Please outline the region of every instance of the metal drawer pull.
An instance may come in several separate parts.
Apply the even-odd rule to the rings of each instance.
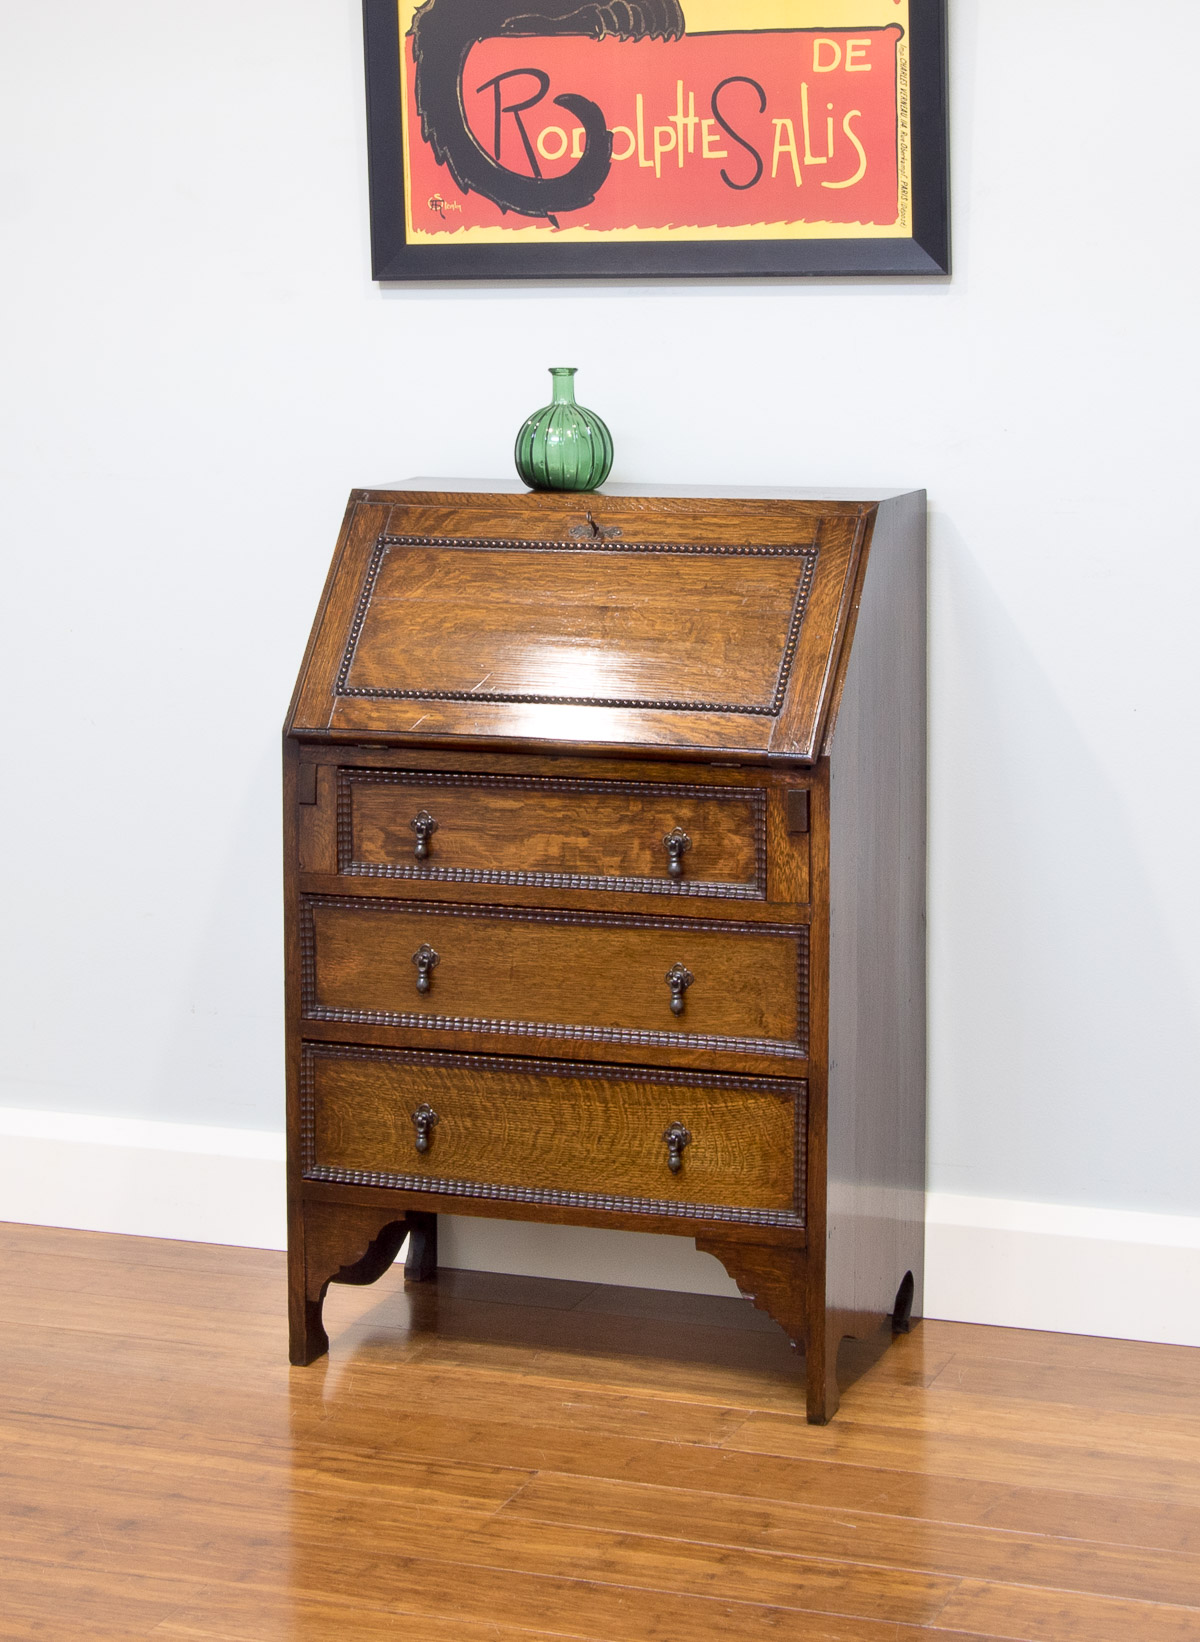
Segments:
[[[677,879],[683,876],[683,856],[693,845],[688,833],[676,826],[671,832],[664,836],[663,843],[668,855],[668,875]]]
[[[681,963],[677,963],[666,973],[665,978],[670,988],[670,1006],[672,1013],[678,1016],[684,1012],[685,1005],[684,992],[693,984],[694,976]]]
[[[422,1103],[410,1116],[416,1131],[416,1151],[424,1155],[430,1149],[432,1130],[440,1120],[438,1114],[426,1103]]]
[[[430,852],[429,845],[432,834],[438,830],[438,822],[423,808],[409,824],[415,835],[414,855],[417,860],[426,859]]]
[[[692,1137],[689,1130],[681,1123],[677,1121],[671,1123],[662,1137],[668,1148],[668,1167],[673,1174],[681,1173],[683,1165],[683,1152],[685,1147],[691,1143]]]
[[[411,962],[417,967],[417,993],[425,994],[430,991],[432,970],[440,963],[440,956],[429,944],[425,943],[413,954]]]

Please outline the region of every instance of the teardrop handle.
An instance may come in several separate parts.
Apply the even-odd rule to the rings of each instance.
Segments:
[[[416,1132],[416,1151],[422,1154],[428,1152],[431,1142],[432,1130],[440,1121],[438,1114],[426,1103],[421,1103],[410,1116]]]
[[[678,879],[683,877],[683,855],[693,846],[690,837],[682,828],[676,827],[661,840],[668,856],[668,874],[673,878]]]
[[[675,963],[665,976],[670,989],[670,1006],[672,1013],[679,1017],[684,1011],[685,1005],[684,992],[694,983],[694,976],[681,963]]]
[[[429,846],[432,834],[438,830],[438,822],[424,808],[408,823],[415,834],[414,856],[418,860],[426,859],[430,852]]]
[[[432,970],[440,963],[440,956],[430,945],[425,943],[413,954],[411,962],[417,967],[417,993],[425,994],[430,991]]]
[[[685,1147],[691,1143],[692,1137],[689,1130],[680,1122],[676,1121],[671,1123],[663,1134],[662,1138],[668,1149],[668,1167],[673,1174],[681,1173],[683,1165],[683,1152]]]

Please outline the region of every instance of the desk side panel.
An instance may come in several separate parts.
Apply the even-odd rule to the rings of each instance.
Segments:
[[[868,1336],[892,1309],[899,1284],[910,1270],[915,1284],[913,1316],[921,1316],[924,1233],[926,1087],[926,514],[923,493],[882,504],[870,548],[844,689],[830,745],[830,877],[827,1304],[840,1315],[840,1332]]]

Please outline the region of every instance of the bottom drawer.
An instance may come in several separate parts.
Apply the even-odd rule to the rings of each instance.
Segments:
[[[302,1167],[308,1179],[421,1189],[462,1196],[794,1226],[803,1225],[806,1085],[802,1080],[765,1079],[343,1046],[306,1044],[302,1064]]]

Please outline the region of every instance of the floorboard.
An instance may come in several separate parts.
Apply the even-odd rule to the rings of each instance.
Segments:
[[[307,1370],[287,1366],[282,1256],[269,1253],[0,1225],[0,1270],[8,1324],[0,1389],[0,1642],[335,1642],[759,1642],[1200,1642],[1200,1351],[927,1322],[884,1352],[847,1348],[842,1412],[826,1429],[807,1426],[796,1360],[783,1335],[747,1302],[461,1272],[407,1290],[399,1266],[372,1289],[335,1288],[326,1307],[332,1352]]]

